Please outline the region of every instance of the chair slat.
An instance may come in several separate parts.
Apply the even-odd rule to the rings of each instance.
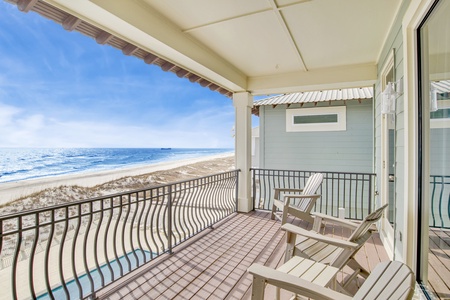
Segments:
[[[364,283],[364,284],[358,291],[355,295],[354,299],[364,299],[373,287],[382,276],[386,270],[389,266],[389,264],[379,264],[372,272],[370,276],[368,277]]]
[[[414,277],[410,269],[405,265],[399,262],[393,262],[389,261],[378,264],[374,270],[366,280],[362,286],[355,295],[354,299],[363,299],[367,300],[376,299],[408,299],[409,295],[406,291],[412,288],[414,281]]]
[[[306,259],[296,256],[291,259],[278,268],[277,270],[287,273],[291,272],[291,271],[304,261]],[[314,262],[310,260],[309,265],[304,263],[305,269],[306,272],[307,268],[311,266]]]
[[[396,273],[385,287],[382,293],[379,294],[376,299],[401,299],[401,295],[408,291],[410,287],[410,280],[408,280],[409,276],[410,276],[411,272],[405,265],[401,265],[399,270]],[[387,271],[390,272],[390,270]]]

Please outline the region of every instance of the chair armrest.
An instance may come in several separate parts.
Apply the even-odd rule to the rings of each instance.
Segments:
[[[285,195],[284,198],[289,200],[292,199],[309,198],[318,198],[322,195],[318,194],[311,194],[309,195]]]
[[[358,247],[359,245],[355,243],[340,239],[338,239],[320,234],[313,231],[309,231],[289,223],[285,223],[287,224],[282,225],[281,229],[289,232],[295,234],[303,236],[309,238],[332,245],[342,248],[354,249]]]
[[[284,198],[284,209],[289,210],[294,210],[307,213],[309,214],[312,209],[314,206],[318,198],[322,197],[321,196],[320,194],[313,194],[309,195],[285,195]],[[291,199],[311,199],[305,209],[299,210],[295,205],[291,205]]]
[[[249,267],[248,272],[254,276],[262,278],[269,284],[277,286],[281,288],[306,297],[321,300],[351,300],[352,298],[348,296],[305,280],[289,274],[287,274],[258,264],[254,264]]]
[[[314,217],[319,218],[323,221],[325,221],[338,225],[346,227],[352,229],[356,229],[359,225],[359,224],[343,219],[338,218],[324,214],[314,212],[310,214],[314,216]]]
[[[320,198],[320,195],[318,194],[315,194],[311,195],[284,195],[284,200],[285,206],[288,206],[292,198],[293,199],[306,199],[313,198],[311,199],[316,200]]]
[[[275,188],[274,191],[274,197],[275,199],[279,199],[280,192],[299,193],[300,193],[304,190],[303,189],[299,189],[285,188]]]
[[[276,188],[273,190],[281,192],[302,192],[303,190],[304,189],[300,189],[286,188]]]

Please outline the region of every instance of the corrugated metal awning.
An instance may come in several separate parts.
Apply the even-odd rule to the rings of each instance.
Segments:
[[[438,93],[449,93],[450,91],[450,80],[443,80],[441,81],[437,81],[431,82],[431,85],[435,88]]]
[[[287,94],[271,97],[254,102],[254,106],[276,105],[285,104],[308,103],[312,103],[329,101],[348,100],[354,100],[373,99],[373,87],[363,87],[361,88],[340,89],[334,90],[315,91],[307,92],[302,92],[290,94]]]

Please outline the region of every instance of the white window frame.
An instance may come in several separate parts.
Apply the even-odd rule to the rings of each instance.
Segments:
[[[286,132],[304,132],[327,131],[346,131],[346,106],[336,106],[334,107],[319,107],[311,108],[289,109],[286,110]],[[311,116],[313,115],[337,115],[337,122],[327,123],[320,123],[298,124],[294,124],[294,116]]]

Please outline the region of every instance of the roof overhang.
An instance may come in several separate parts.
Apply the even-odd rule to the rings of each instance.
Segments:
[[[113,1],[109,0],[76,0],[44,0],[49,4],[73,15],[142,49],[150,52],[189,71],[232,91],[244,91],[247,84],[246,76],[219,56],[205,47],[191,39],[177,28],[168,20],[149,6],[140,1],[130,0]]]
[[[377,80],[377,62],[402,0],[340,0],[249,0],[244,2],[235,0],[76,0],[6,0],[16,4],[25,11],[31,9],[59,23],[68,23],[70,30],[77,30],[98,40],[107,34],[114,36],[116,44],[105,41],[128,55],[133,55],[160,66],[164,70],[168,70],[229,96],[234,92],[248,91],[256,95],[339,88],[369,86]],[[66,14],[63,20],[58,13],[45,15],[43,8],[53,7]],[[143,58],[149,54],[156,56],[155,60]],[[96,28],[92,31],[89,26]]]

